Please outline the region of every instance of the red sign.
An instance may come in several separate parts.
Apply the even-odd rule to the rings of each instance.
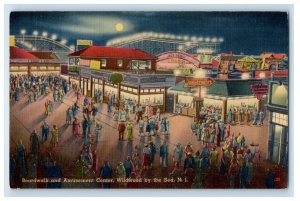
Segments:
[[[210,78],[186,78],[186,82],[185,87],[190,87],[205,86],[209,86],[213,84],[214,82],[214,80]]]
[[[251,88],[251,90],[258,100],[261,100],[263,96],[264,95],[268,93],[268,90],[269,88],[267,84],[254,84],[256,85],[251,85],[250,90]]]

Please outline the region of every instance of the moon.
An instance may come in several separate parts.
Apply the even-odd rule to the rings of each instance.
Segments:
[[[121,23],[119,23],[115,25],[115,30],[118,32],[122,32],[124,29],[124,25]]]

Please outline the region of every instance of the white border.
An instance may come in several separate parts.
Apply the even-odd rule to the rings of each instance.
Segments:
[[[294,115],[293,111],[294,105],[294,85],[293,87],[294,79],[293,59],[294,41],[294,10],[293,5],[255,5],[251,4],[243,5],[172,5],[165,4],[161,5],[88,5],[20,5],[5,5],[4,16],[5,27],[0,31],[5,33],[4,52],[4,65],[2,59],[1,71],[1,75],[4,81],[4,90],[1,90],[1,95],[3,102],[1,105],[1,111],[4,111],[4,116],[2,115],[4,126],[0,126],[3,128],[4,143],[4,154],[5,174],[3,178],[5,179],[4,186],[4,196],[33,196],[37,197],[42,196],[61,196],[63,197],[72,195],[77,197],[96,196],[120,196],[124,197],[129,196],[177,196],[175,197],[204,196],[228,197],[243,196],[268,197],[293,196],[294,190],[294,177],[293,170],[294,152],[292,151],[294,148],[294,122],[293,124]],[[67,189],[59,190],[10,190],[8,180],[9,140],[8,115],[9,117],[8,96],[8,56],[9,48],[8,44],[9,28],[9,12],[18,10],[35,11],[73,11],[71,10],[82,11],[86,10],[93,11],[112,11],[170,11],[174,10],[183,11],[289,11],[290,27],[290,53],[289,55],[291,68],[290,69],[290,112],[289,116],[290,122],[290,152],[289,188],[284,190],[248,190],[244,191],[240,190],[210,190],[206,189],[202,190],[154,190],[145,190],[141,189],[137,190],[111,190],[107,191],[103,190],[71,190]]]

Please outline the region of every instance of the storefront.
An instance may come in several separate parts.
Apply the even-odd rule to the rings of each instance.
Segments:
[[[61,67],[59,67],[65,63],[61,61],[56,57],[55,58],[55,54],[51,52],[28,52],[17,47],[10,47],[10,74],[29,75],[50,75],[48,74],[56,75],[60,75]]]
[[[207,88],[208,90],[204,97],[203,104],[204,108],[210,108],[208,109],[213,110],[217,117],[219,119],[226,122],[227,120],[227,113],[231,110],[233,118],[233,123],[237,122],[238,118],[238,113],[241,112],[242,114],[242,120],[243,122],[247,112],[248,114],[248,120],[249,122],[253,120],[253,115],[255,110],[258,110],[259,102],[250,89],[251,85],[261,83],[261,80],[215,80],[214,84]]]
[[[268,159],[273,161],[278,164],[285,166],[288,166],[288,145],[289,137],[288,132],[289,134],[288,121],[288,84],[286,83],[270,82],[268,109],[270,113],[269,141],[268,142]]]
[[[201,101],[197,95],[199,95],[199,88],[191,88],[185,87],[186,82],[185,81],[181,81],[174,86],[172,87],[168,90],[169,92],[174,94],[174,113],[183,115],[187,116],[191,116],[194,117],[199,112]]]
[[[110,77],[114,72],[109,71],[105,71],[91,70],[85,67],[78,67],[81,84],[80,86],[83,91],[83,94],[90,97],[94,97],[95,91],[100,90],[103,95],[103,101],[106,102],[111,98],[114,98],[114,101],[120,100],[121,106],[127,101],[125,100],[131,100],[135,104],[140,104],[144,107],[150,104],[154,109],[155,112],[159,107],[161,111],[165,111],[165,107],[166,95],[167,89],[175,84],[175,77],[172,75],[139,74],[122,73],[123,79],[120,85],[111,83]]]

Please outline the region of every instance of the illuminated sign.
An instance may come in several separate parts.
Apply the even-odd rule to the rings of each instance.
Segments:
[[[177,69],[173,71],[175,75],[192,75],[193,74],[193,70],[189,68],[179,68],[181,69]]]
[[[193,65],[198,66],[200,65],[200,61],[197,59],[193,57],[188,54],[180,52],[167,52],[169,53],[165,53],[158,56],[157,62],[164,60],[176,58],[182,59],[188,61],[190,63],[195,64]]]
[[[88,66],[89,68],[90,64],[90,60],[82,59],[79,60],[79,65],[84,66]]]
[[[92,46],[93,45],[93,41],[91,40],[77,40],[77,44],[76,42],[77,46]]]
[[[288,86],[285,84],[273,83],[269,86],[271,87],[270,94],[271,92],[269,100],[271,105],[281,106],[283,107],[287,107],[288,105]]]
[[[100,62],[101,61],[95,60],[91,60],[90,63],[90,67],[91,69],[100,70],[100,65],[101,67]]]
[[[267,84],[254,84],[256,85],[251,85],[250,90],[251,88],[251,90],[258,100],[261,100],[263,96],[264,95],[268,93],[268,90],[269,88]]]
[[[190,87],[205,86],[209,86],[213,84],[214,82],[214,80],[210,78],[186,78],[186,82],[185,87]]]
[[[9,45],[11,46],[15,46],[15,36],[11,35],[9,38]]]

